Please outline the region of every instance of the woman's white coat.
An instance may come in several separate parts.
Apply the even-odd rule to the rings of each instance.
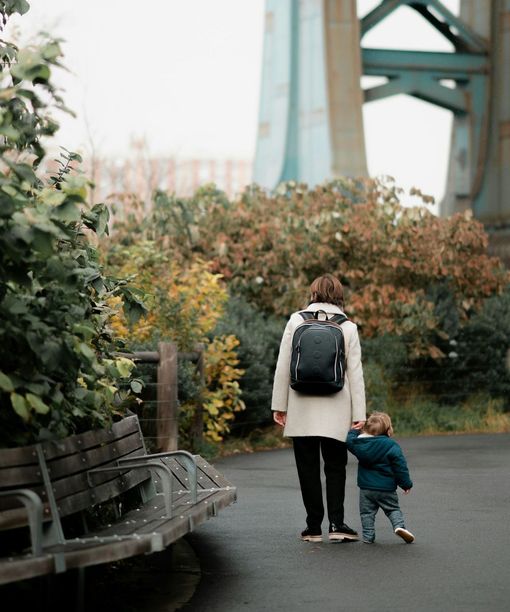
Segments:
[[[283,333],[274,379],[272,401],[272,410],[286,412],[286,423],[283,435],[288,437],[309,436],[320,436],[332,438],[345,442],[349,430],[352,422],[366,419],[365,391],[361,359],[361,350],[357,327],[353,322],[347,321],[341,325],[345,340],[346,360],[346,371],[344,388],[339,392],[331,395],[321,396],[306,395],[290,389],[290,368],[292,336],[296,328],[303,320],[298,311],[292,314]],[[326,303],[313,303],[303,310],[312,311],[323,310],[332,315],[342,313],[340,307]]]

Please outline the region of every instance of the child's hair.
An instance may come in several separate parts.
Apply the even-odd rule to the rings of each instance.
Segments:
[[[381,412],[372,412],[363,426],[363,432],[372,435],[386,435],[390,437],[393,435],[393,431],[391,419],[388,414]]]

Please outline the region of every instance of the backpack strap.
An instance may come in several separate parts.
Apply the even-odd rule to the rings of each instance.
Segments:
[[[300,316],[306,321],[307,320],[318,319],[318,314],[322,311],[326,316],[326,320],[334,322],[340,325],[344,322],[348,320],[348,317],[344,314],[336,314],[328,317],[327,313],[322,310],[312,312],[310,311],[305,311],[299,312]]]
[[[304,311],[299,313],[304,320],[310,320],[315,318],[314,313],[309,311]]]
[[[344,314],[335,314],[334,316],[330,317],[330,319],[329,320],[338,324],[339,325],[350,319]]]

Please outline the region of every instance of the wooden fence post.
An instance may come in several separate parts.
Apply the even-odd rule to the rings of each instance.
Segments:
[[[162,342],[158,344],[159,358],[159,363],[157,371],[157,444],[158,452],[164,452],[177,450],[178,446],[178,380],[177,376],[178,358],[178,352],[175,344],[167,342]]]
[[[196,366],[199,379],[199,383],[201,388],[199,400],[193,416],[191,427],[191,439],[193,450],[198,451],[203,437],[203,396],[205,384],[205,369],[204,352],[205,348],[204,344],[198,344],[195,349],[198,353],[198,356]]]

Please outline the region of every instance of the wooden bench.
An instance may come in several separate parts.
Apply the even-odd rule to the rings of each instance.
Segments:
[[[55,441],[50,441],[26,447],[0,450],[0,543],[3,549],[0,559],[0,584],[113,561],[145,553],[160,551],[236,500],[236,489],[213,467],[199,456],[182,451],[154,454],[147,454],[137,416],[130,416],[114,424],[111,429],[92,431]],[[109,516],[107,524],[96,524],[97,515]],[[9,543],[1,540],[2,535],[10,535],[11,549],[5,550]],[[11,548],[25,540],[25,550]],[[94,514],[91,510],[100,504],[102,508]]]

